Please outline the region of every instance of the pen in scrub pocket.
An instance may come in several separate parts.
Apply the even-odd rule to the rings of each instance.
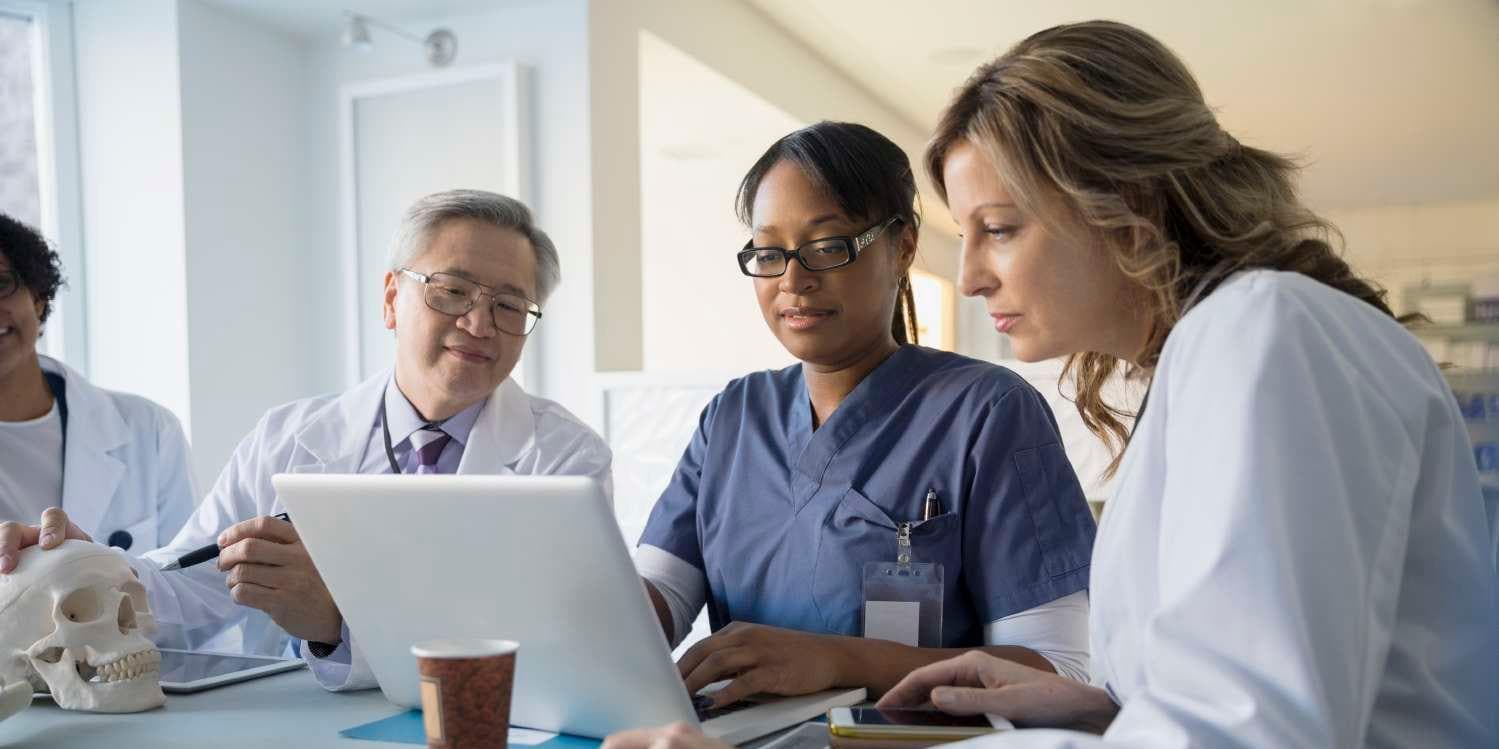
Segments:
[[[937,494],[933,488],[929,488],[925,498],[922,519],[923,521],[932,519],[942,514],[943,509]]]

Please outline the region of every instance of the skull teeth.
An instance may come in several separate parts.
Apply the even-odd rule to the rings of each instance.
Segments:
[[[107,683],[131,680],[158,673],[160,664],[160,653],[154,650],[149,650],[130,654],[110,662],[97,665],[80,662],[79,667],[80,676],[91,683]]]

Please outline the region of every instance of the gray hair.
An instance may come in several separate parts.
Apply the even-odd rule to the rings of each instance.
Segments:
[[[470,219],[517,231],[528,240],[534,251],[536,263],[535,282],[538,303],[544,302],[561,282],[560,259],[554,244],[547,234],[535,225],[530,209],[518,200],[492,192],[473,189],[459,189],[430,194],[416,201],[405,213],[392,245],[390,255],[390,271],[399,270],[425,251],[434,231],[445,222],[456,219]]]

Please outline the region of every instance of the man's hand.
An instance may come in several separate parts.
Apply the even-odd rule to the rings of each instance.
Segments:
[[[228,571],[227,584],[236,603],[264,611],[280,626],[295,637],[312,642],[335,643],[340,639],[341,615],[291,523],[272,517],[259,517],[233,525],[220,534],[218,541],[221,551],[217,561],[219,570]]]
[[[30,526],[11,520],[0,525],[0,575],[13,572],[18,563],[21,550],[38,544],[45,550],[54,548],[68,538],[93,542],[92,538],[71,522],[61,508],[51,507],[42,513],[40,526]]]

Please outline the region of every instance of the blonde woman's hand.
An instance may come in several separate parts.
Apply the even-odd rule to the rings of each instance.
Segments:
[[[1102,734],[1119,710],[1104,691],[1059,675],[1042,671],[976,651],[915,670],[888,692],[877,704],[876,708],[914,708],[930,704],[939,710],[954,715],[992,714],[1031,727],[1062,727]]]
[[[601,749],[732,749],[731,745],[708,737],[699,730],[682,723],[676,723],[665,727],[650,729],[637,729],[614,734],[606,738]]]

